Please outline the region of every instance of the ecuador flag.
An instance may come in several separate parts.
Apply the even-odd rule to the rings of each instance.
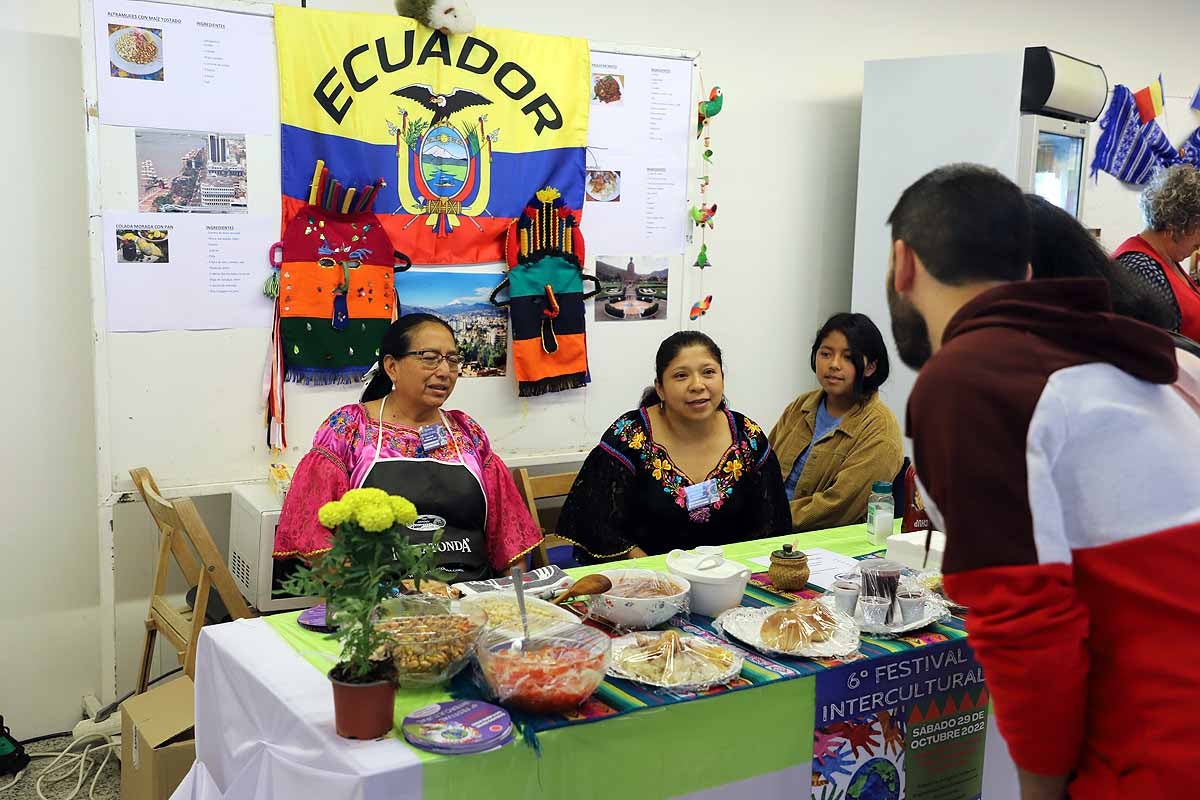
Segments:
[[[276,6],[275,21],[280,74],[283,216],[285,223],[306,204],[315,162],[322,160],[345,185],[366,185],[384,179],[373,206],[395,247],[409,255],[415,264],[464,264],[502,261],[505,231],[540,187],[557,186],[570,208],[582,209],[589,102],[589,49],[586,40],[479,28],[472,34],[448,36],[401,17],[363,13],[347,13]]]

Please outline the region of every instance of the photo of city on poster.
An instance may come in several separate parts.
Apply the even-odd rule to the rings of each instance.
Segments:
[[[490,292],[505,279],[504,273],[467,273],[421,270],[412,271],[396,273],[395,280],[401,316],[416,313],[430,313],[444,319],[455,332],[459,353],[464,357],[461,377],[489,377],[506,375],[508,332],[508,310],[493,306],[488,300]]]
[[[670,258],[665,256],[597,256],[594,273],[601,283],[600,293],[595,297],[595,318],[596,322],[609,321],[628,321],[665,320],[667,316]]]
[[[142,212],[191,213],[247,213],[246,195],[247,179],[246,147],[244,135],[190,131],[137,129],[135,134],[138,189],[138,210]]]

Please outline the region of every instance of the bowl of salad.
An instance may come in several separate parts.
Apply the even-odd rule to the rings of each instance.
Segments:
[[[611,659],[611,640],[602,631],[586,626],[576,624],[522,640],[503,630],[488,631],[476,645],[476,654],[482,678],[493,697],[503,706],[535,714],[561,713],[575,709],[593,694],[605,677]]]

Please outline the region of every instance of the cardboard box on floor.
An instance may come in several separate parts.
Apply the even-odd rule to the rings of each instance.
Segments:
[[[131,698],[121,705],[122,733],[121,800],[167,800],[181,782],[195,760],[194,719],[194,686],[192,680],[185,676]]]

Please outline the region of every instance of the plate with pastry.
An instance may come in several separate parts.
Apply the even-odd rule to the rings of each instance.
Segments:
[[[678,691],[702,691],[728,682],[740,674],[744,658],[727,648],[699,637],[669,630],[661,632],[641,632],[617,638],[612,642],[612,660],[608,670],[609,675],[638,682],[646,685]]]
[[[846,656],[856,651],[859,645],[859,626],[851,617],[817,601],[802,599],[785,608],[770,607],[758,608],[737,607],[722,613],[714,622],[714,627],[728,636],[765,653],[810,658],[826,658]]]

